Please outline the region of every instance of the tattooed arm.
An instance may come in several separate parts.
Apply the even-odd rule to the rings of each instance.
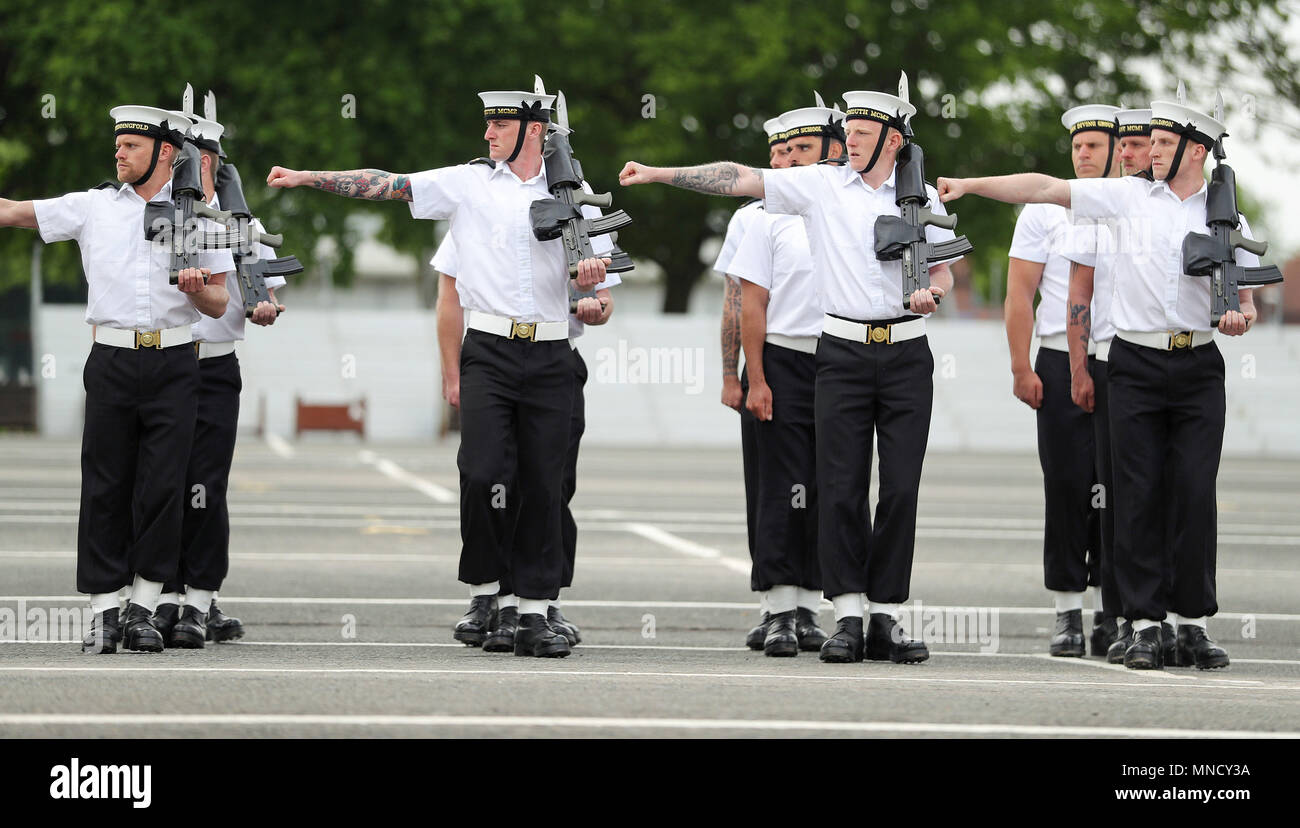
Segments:
[[[620,183],[624,186],[648,183],[665,183],[680,188],[708,194],[764,198],[763,173],[759,170],[731,162],[721,162],[693,167],[652,167],[629,161],[620,173]]]
[[[280,188],[307,186],[341,195],[345,197],[372,200],[389,200],[412,201],[410,175],[396,174],[374,169],[343,171],[297,171],[277,166],[271,170],[267,180],[268,186]]]
[[[738,357],[741,346],[741,302],[742,290],[737,281],[724,275],[725,289],[722,316],[721,339],[723,374],[722,403],[738,412],[743,402],[743,395],[738,376]]]
[[[1091,414],[1094,407],[1094,384],[1088,368],[1087,350],[1091,334],[1091,304],[1094,292],[1094,267],[1071,262],[1068,290],[1067,337],[1071,375],[1071,396],[1076,405]]]

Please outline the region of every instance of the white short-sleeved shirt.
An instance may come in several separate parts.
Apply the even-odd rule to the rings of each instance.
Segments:
[[[418,219],[449,219],[459,244],[472,253],[461,264],[456,283],[463,307],[527,322],[558,321],[569,318],[568,269],[561,238],[540,243],[533,235],[529,211],[532,201],[549,198],[544,167],[529,181],[521,181],[504,161],[493,164],[471,163],[412,174],[410,211]],[[598,256],[609,253],[613,246],[607,235],[592,237],[593,250]],[[600,216],[598,208],[583,206],[583,213],[592,218]]]
[[[1044,265],[1038,291],[1041,298],[1036,311],[1035,334],[1041,338],[1066,332],[1070,263],[1096,248],[1096,225],[1092,222],[1076,224],[1066,208],[1053,204],[1027,204],[1018,217],[1009,253],[1010,257]]]
[[[455,279],[460,269],[458,252],[452,233],[448,232],[440,244],[430,262],[431,266],[438,272]],[[569,339],[575,339],[581,336],[585,329],[585,324],[574,315],[569,314]],[[621,279],[618,273],[607,273],[604,280],[594,290],[602,290],[621,284]],[[465,299],[462,294],[460,302],[464,308]],[[458,280],[457,289],[460,294],[460,284]]]
[[[172,328],[195,323],[201,315],[185,293],[169,283],[169,250],[144,238],[144,201],[132,185],[126,184],[117,189],[95,189],[33,202],[39,233],[46,243],[75,239],[79,246],[88,288],[86,323],[118,329],[154,330]],[[233,258],[228,250],[203,250],[198,259],[198,264],[215,274],[234,271]],[[169,180],[151,201],[170,201],[171,184]],[[222,229],[207,219],[201,221],[206,230]]]
[[[714,264],[714,271],[724,277],[730,275],[729,267],[746,233],[750,223],[762,209],[762,200],[753,200],[743,205],[734,212],[729,221],[721,250]]]
[[[227,286],[230,296],[226,311],[221,318],[214,318],[204,315],[191,327],[194,341],[213,342],[242,341],[245,337],[245,329],[246,319],[241,286],[236,271],[227,280]],[[254,247],[258,259],[267,260],[275,258],[275,252],[268,246],[260,243]],[[286,285],[286,280],[280,276],[267,276],[265,280],[267,288],[274,289]],[[265,232],[265,228],[258,219],[253,219],[253,227],[260,232]],[[215,195],[209,206],[219,210],[219,200]]]
[[[1092,227],[1095,233],[1078,237],[1084,242],[1068,254],[1069,260],[1094,268],[1093,293],[1090,310],[1090,321],[1091,339],[1096,342],[1106,342],[1113,339],[1116,331],[1113,319],[1115,284],[1114,278],[1115,258],[1115,242],[1110,224],[1103,220],[1090,220],[1089,224],[1076,225],[1077,228]],[[1091,237],[1091,243],[1086,242]]]
[[[803,216],[817,277],[820,281],[823,309],[828,313],[856,320],[882,320],[904,316],[901,261],[879,261],[874,251],[874,221],[880,215],[902,215],[896,201],[894,169],[878,189],[872,190],[850,166],[817,165],[777,170],[763,170],[766,211]],[[932,244],[954,239],[954,232],[928,225],[925,236]],[[946,216],[946,211],[934,188],[926,185],[931,211]],[[930,262],[931,266],[958,260],[959,256],[942,262]]]
[[[813,261],[802,217],[770,214],[760,210],[758,215],[749,223],[747,232],[728,268],[730,274],[769,290],[767,313],[767,333],[796,337],[821,336],[824,314],[817,292],[817,281],[813,276]]]
[[[1150,182],[1134,176],[1116,179],[1076,179],[1069,182],[1073,214],[1078,218],[1108,219],[1116,251],[1114,263],[1115,296],[1113,322],[1120,331],[1155,332],[1184,330],[1210,331],[1210,279],[1187,276],[1182,271],[1182,243],[1188,232],[1210,233],[1206,221],[1206,184],[1185,201],[1173,193],[1164,181]],[[1236,250],[1235,261],[1244,267],[1258,266],[1258,257],[1243,250]],[[1252,237],[1249,225],[1242,217],[1240,230],[1245,237]]]

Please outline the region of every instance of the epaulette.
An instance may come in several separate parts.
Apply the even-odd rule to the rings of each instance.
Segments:
[[[495,162],[489,158],[485,157],[481,157],[470,160],[467,164],[481,164],[490,166],[494,166]]]
[[[120,183],[107,180],[92,188],[98,190],[116,190],[121,186]]]
[[[748,206],[755,203],[762,205],[762,199],[752,197],[747,199],[741,204],[741,208]]]

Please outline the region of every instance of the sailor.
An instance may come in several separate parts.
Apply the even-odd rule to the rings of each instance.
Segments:
[[[924,642],[909,638],[896,619],[909,594],[921,468],[928,438],[933,392],[933,359],[925,335],[925,319],[953,283],[946,261],[930,266],[931,286],[903,295],[901,264],[878,260],[874,252],[874,218],[902,215],[895,199],[895,162],[915,107],[901,97],[870,91],[845,92],[847,166],[818,165],[765,172],[726,161],[689,168],[655,168],[628,161],[619,177],[625,185],[659,182],[711,194],[763,197],[767,212],[803,216],[825,318],[817,355],[815,403],[819,513],[818,543],[823,590],[834,606],[838,629],[822,647],[820,659],[838,663],[873,659],[915,664],[930,657]],[[867,509],[873,437],[878,438],[880,490],[874,524]],[[952,232],[928,225],[925,238],[935,243],[953,238]],[[935,212],[943,211],[932,188],[928,188]],[[869,617],[864,639],[864,611]]]
[[[550,600],[557,599],[564,578],[562,517],[563,475],[573,403],[573,354],[568,342],[569,278],[562,240],[540,242],[533,236],[528,207],[534,200],[549,198],[541,153],[554,96],[545,94],[539,79],[534,92],[496,91],[481,93],[490,163],[454,165],[413,174],[394,174],[376,170],[310,172],[274,167],[267,179],[272,187],[309,186],[349,197],[407,201],[415,219],[448,219],[464,252],[457,290],[469,327],[460,352],[461,447],[457,457],[461,483],[461,580],[470,586],[471,598],[496,595],[507,572],[519,601],[514,654],[561,658],[570,654],[569,642],[546,620]],[[577,286],[586,291],[603,282],[608,258],[600,258],[602,239],[596,238],[597,255],[578,265]],[[510,542],[507,504],[510,496],[520,496],[518,519]]]
[[[17,202],[0,199],[0,225],[38,229],[44,242],[77,240],[89,289],[86,322],[94,327],[94,341],[84,368],[86,399],[78,541],[77,590],[89,594],[94,618],[82,652],[113,653],[120,642],[126,649],[158,653],[164,642],[151,620],[165,581],[174,576],[180,551],[185,463],[194,435],[199,369],[192,342],[192,325],[203,315],[221,317],[229,299],[224,282],[234,263],[228,250],[205,251],[199,258],[200,267],[180,270],[177,285],[169,284],[170,252],[145,239],[145,204],[172,199],[172,164],[191,125],[166,110],[143,106],[113,107],[118,187],[103,187],[44,200]],[[119,613],[118,591],[130,584],[132,592],[124,613]]]
[[[1090,414],[1072,403],[1070,349],[1067,337],[1067,299],[1072,254],[1094,246],[1096,229],[1093,224],[1074,224],[1064,209],[1054,205],[1030,204],[1020,211],[1010,249],[1004,317],[1011,358],[1014,395],[1036,412],[1038,453],[1043,474],[1045,503],[1043,551],[1044,582],[1055,603],[1056,625],[1048,650],[1052,656],[1082,657],[1086,653],[1082,617],[1085,594],[1091,585],[1095,604],[1099,604],[1098,514],[1093,507],[1095,452]],[[1089,103],[1066,111],[1060,120],[1070,134],[1072,164],[1077,178],[1118,177],[1116,107]],[[1030,361],[1031,335],[1039,339],[1039,348],[1032,368]],[[1090,344],[1085,341],[1080,360],[1084,361]],[[1074,314],[1088,313],[1086,304]]]
[[[1161,623],[1171,611],[1178,614],[1176,663],[1208,670],[1228,666],[1228,654],[1206,634],[1206,619],[1215,614],[1216,483],[1225,423],[1224,361],[1214,340],[1209,279],[1184,275],[1181,250],[1188,232],[1207,233],[1205,159],[1227,132],[1221,120],[1179,103],[1158,100],[1152,103],[1152,182],[1136,177],[1066,181],[1035,173],[972,179],[938,179],[945,202],[969,193],[1012,203],[1049,203],[1072,209],[1077,219],[1105,219],[1118,231],[1115,267],[1114,337],[1107,362],[1114,485],[1116,577],[1124,615],[1134,630],[1124,654],[1124,666],[1137,670],[1163,667]],[[1257,316],[1250,288],[1240,290],[1240,311],[1228,311],[1218,321],[1217,332],[1231,336],[1244,335]],[[1172,598],[1165,595],[1164,576],[1169,551],[1173,554]],[[1256,266],[1257,256],[1237,249],[1234,260],[1242,266]],[[1249,240],[1250,228],[1242,217],[1240,231]]]

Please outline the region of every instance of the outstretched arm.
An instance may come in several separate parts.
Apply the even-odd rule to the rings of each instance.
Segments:
[[[372,200],[389,200],[412,201],[410,176],[406,174],[396,174],[374,169],[343,171],[297,171],[275,166],[268,175],[267,185],[277,188],[289,188],[306,186],[341,195],[345,197]]]
[[[38,228],[33,201],[13,201],[5,199],[0,199],[0,226],[18,227],[32,229]]]
[[[763,174],[759,170],[731,162],[720,162],[692,167],[652,167],[628,161],[620,174],[620,183],[624,186],[648,183],[663,183],[684,189],[710,194],[764,198]]]
[[[1023,173],[1003,176],[961,179],[951,178],[941,178],[936,182],[941,201],[945,203],[969,194],[1009,203],[1025,204],[1030,203],[1050,203],[1069,208],[1071,204],[1070,187],[1068,181],[1037,173]]]

